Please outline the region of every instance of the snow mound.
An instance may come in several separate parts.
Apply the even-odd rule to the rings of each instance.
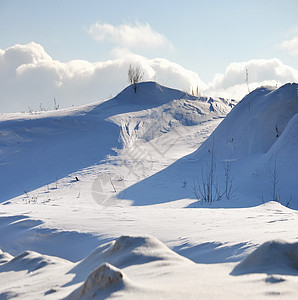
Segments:
[[[97,297],[105,295],[109,295],[115,292],[126,291],[144,291],[144,286],[136,284],[135,281],[131,281],[122,271],[122,269],[133,267],[144,271],[149,269],[160,270],[169,267],[187,268],[195,265],[193,262],[175,253],[157,239],[151,236],[122,236],[115,240],[97,247],[88,257],[84,259],[68,272],[75,273],[75,276],[69,285],[84,281],[84,284],[70,295],[67,299],[88,299],[92,297]],[[86,274],[90,274],[86,280]]]
[[[83,286],[81,294],[85,294],[89,293],[91,289],[92,289],[96,286],[100,289],[104,289],[112,284],[123,280],[123,274],[120,270],[113,266],[107,263],[104,263],[90,274],[87,279]]]
[[[190,106],[199,106],[194,110],[201,115],[203,113],[221,112],[225,116],[230,109],[235,106],[237,102],[231,99],[203,97],[197,97],[181,91],[163,86],[155,82],[143,82],[137,84],[137,91],[135,94],[133,86],[129,86],[119,93],[117,96],[97,105],[90,111],[91,115],[103,115],[107,118],[125,113],[132,113],[144,111],[149,116],[150,112],[145,110],[157,109],[164,106],[167,111],[174,109],[176,109],[180,102],[187,102],[183,106],[183,114],[188,115]],[[175,119],[184,117],[177,112],[177,115],[173,118]]]
[[[1,265],[0,266],[0,272],[17,271],[27,270],[27,273],[30,273],[51,265],[70,264],[70,262],[66,260],[60,258],[43,255],[33,251],[25,251],[25,252],[20,255],[19,255],[7,262]]]
[[[272,240],[274,241],[269,241],[263,244],[245,258],[235,267],[231,273],[231,275],[242,275],[252,273],[282,274],[298,275],[298,242],[294,243],[288,243],[282,240]]]
[[[121,270],[113,266],[108,263],[104,263],[90,273],[87,279],[82,286],[69,295],[66,299],[88,299],[92,298],[97,297],[99,292],[105,289],[113,288],[114,291],[124,288],[125,285],[124,280],[124,275]]]
[[[143,104],[149,104],[153,105],[156,104],[160,105],[168,102],[174,99],[193,99],[197,97],[192,96],[187,93],[174,89],[163,86],[155,82],[148,82],[141,82],[136,85],[137,88],[135,93],[134,89],[134,85],[130,85],[117,95],[114,99],[119,100],[123,102]]]
[[[4,252],[0,249],[0,265],[1,265],[5,263],[6,263],[12,259],[13,259],[13,256],[8,253]]]
[[[149,249],[155,253],[156,254],[163,251],[167,251],[169,250],[164,244],[154,237],[150,236],[138,236],[134,237],[130,236],[121,236],[121,237],[117,239],[111,248],[110,251],[112,253],[118,252],[133,251],[136,249],[138,249],[137,253],[141,253],[143,254],[147,253],[144,249]],[[160,255],[156,255],[156,257],[160,257]],[[142,249],[142,251],[139,250]]]
[[[230,167],[233,180],[233,186],[236,190],[235,195],[235,201],[230,201],[232,197],[226,197],[228,201],[224,205],[237,206],[258,205],[261,201],[265,202],[278,199],[282,204],[294,209],[298,209],[297,195],[298,157],[298,133],[297,129],[298,123],[298,83],[284,85],[278,89],[264,87],[255,90],[238,103],[201,146],[189,158],[197,161],[202,174],[208,172],[212,156],[217,166],[216,175],[216,180],[220,190],[225,190],[227,177],[224,169],[225,165]],[[273,191],[272,176],[276,170],[278,184]],[[242,200],[236,202],[236,197]]]
[[[137,85],[137,92],[135,93],[132,86],[128,87],[114,98],[100,105],[93,110],[98,114],[102,111],[113,111],[113,115],[109,115],[108,120],[116,124],[121,128],[120,137],[124,147],[133,148],[138,148],[141,144],[152,143],[159,153],[165,150],[161,149],[161,139],[164,138],[169,141],[172,140],[172,142],[181,138],[189,133],[188,127],[199,125],[214,119],[221,119],[229,112],[234,105],[233,100],[228,100],[220,98],[197,97],[178,90],[168,88],[160,85],[154,82],[144,82]]]
[[[80,262],[71,272],[79,274],[85,274],[93,270],[97,266],[106,262],[107,262],[119,268],[123,268],[132,265],[143,264],[156,261],[172,263],[177,263],[184,262],[192,263],[191,261],[179,255],[171,250],[156,238],[148,235],[149,236],[122,236],[114,241],[104,244],[98,247],[87,257]]]
[[[219,155],[224,159],[238,159],[247,157],[254,154],[268,152],[273,145],[278,141],[287,125],[293,116],[298,113],[298,84],[287,84],[276,90],[264,87],[257,89],[245,97],[237,104],[201,147],[197,151],[198,154],[206,153],[207,149],[211,149],[214,140],[214,149],[220,149]]]

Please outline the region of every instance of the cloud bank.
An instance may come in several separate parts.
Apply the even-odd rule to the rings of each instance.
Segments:
[[[172,44],[168,41],[166,37],[159,33],[153,30],[149,24],[141,24],[137,22],[136,25],[122,25],[116,26],[106,23],[96,23],[90,26],[88,32],[91,37],[100,42],[107,41],[111,42],[119,46],[131,49],[155,48],[160,47],[166,46],[172,48]]]
[[[246,62],[235,62],[230,64],[226,69],[224,74],[216,74],[212,82],[207,85],[203,92],[208,95],[239,99],[243,98],[247,93],[261,86],[279,86],[288,82],[298,82],[298,71],[290,66],[283,64],[277,57],[272,59],[253,59]],[[248,87],[246,81],[246,69],[248,74]]]
[[[54,96],[62,108],[74,105],[86,104],[114,96],[127,86],[127,72],[130,64],[140,66],[144,72],[144,79],[157,81],[161,84],[189,92],[199,86],[202,95],[213,96],[230,97],[240,99],[248,93],[245,79],[245,70],[248,69],[250,90],[263,85],[279,85],[289,82],[298,82],[298,71],[291,67],[284,64],[279,59],[259,60],[251,60],[247,62],[233,63],[228,66],[224,74],[216,74],[212,82],[206,83],[200,79],[198,74],[166,59],[160,58],[149,59],[126,50],[114,50],[112,59],[105,61],[92,63],[82,60],[76,60],[65,63],[54,59],[48,55],[42,46],[33,42],[25,45],[16,45],[4,50],[0,49],[0,112],[7,112],[28,111],[28,107],[34,110],[38,110],[41,102],[44,108],[52,110]]]
[[[41,103],[44,108],[49,109],[53,107],[53,102],[54,96],[61,107],[68,107],[74,105],[85,104],[114,96],[127,86],[127,73],[130,64],[140,66],[144,72],[144,80],[155,80],[163,84],[183,90],[189,90],[192,85],[203,84],[197,74],[165,59],[158,58],[154,59],[148,59],[142,56],[134,54],[126,50],[114,50],[113,59],[101,62],[92,63],[82,60],[76,60],[65,63],[53,59],[47,54],[42,46],[33,42],[25,45],[16,45],[4,50],[0,50],[0,112],[28,111],[28,107],[37,111]]]

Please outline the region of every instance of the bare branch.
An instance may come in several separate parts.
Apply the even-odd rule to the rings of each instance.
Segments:
[[[128,81],[129,83],[134,85],[134,90],[136,94],[136,84],[142,81],[144,76],[144,73],[139,66],[133,67],[130,64],[128,72]]]

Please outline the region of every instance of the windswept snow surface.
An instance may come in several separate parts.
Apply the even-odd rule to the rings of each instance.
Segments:
[[[185,198],[193,198],[197,192],[199,201],[202,197],[198,190],[203,189],[202,184],[210,174],[212,156],[214,161],[213,165],[214,183],[222,196],[220,201],[213,202],[212,207],[244,207],[258,205],[265,202],[278,199],[283,204],[294,209],[298,209],[298,201],[297,197],[298,191],[298,129],[298,95],[297,84],[287,84],[276,90],[266,87],[255,90],[244,98],[226,117],[197,151],[180,159],[167,168],[125,190],[121,196],[134,200],[135,205],[148,205],[153,202],[158,203],[179,200]],[[162,180],[169,190],[162,194],[157,187]],[[226,182],[231,189],[230,195],[226,198]],[[228,176],[224,175],[227,165],[230,170]],[[146,190],[146,194],[139,198],[139,192]],[[186,189],[177,189],[177,186],[182,186],[182,181]],[[201,201],[201,206],[211,206]],[[198,206],[197,201],[189,206]]]
[[[295,300],[298,291],[297,250],[298,200],[298,103],[297,84],[288,84],[278,89],[263,87],[252,92],[236,105],[235,101],[219,98],[200,98],[150,82],[137,84],[137,93],[131,85],[114,98],[84,106],[63,110],[0,115],[0,299],[18,298],[23,299],[80,299],[120,297],[127,299],[224,299],[252,299],[278,296]],[[199,190],[210,169],[212,153],[214,161],[214,183],[222,195],[220,200],[209,203],[204,202]],[[226,183],[231,189],[231,194],[225,194]],[[230,169],[228,183],[225,173],[228,165]]]

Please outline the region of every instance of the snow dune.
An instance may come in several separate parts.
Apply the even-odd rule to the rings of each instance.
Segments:
[[[76,264],[55,257],[51,257],[28,251],[0,265],[0,275],[2,286],[1,297],[5,299],[17,295],[23,299],[40,299],[44,297],[51,299],[105,299],[111,297],[116,297],[126,299],[154,299],[158,298],[177,299],[187,298],[194,299],[200,297],[231,298],[235,299],[239,297],[247,299],[277,294],[289,299],[293,298],[296,292],[295,286],[298,282],[297,261],[297,243],[293,244],[279,241],[271,241],[263,244],[239,263],[221,264],[196,264],[176,254],[155,238],[148,236],[122,236],[97,248],[87,257]],[[28,283],[25,289],[23,282]],[[242,276],[230,276],[229,274]]]
[[[53,257],[42,255],[33,251],[27,251],[17,256],[6,262],[2,263],[1,268],[1,272],[7,272],[12,271],[16,272],[24,270],[28,273],[31,273],[36,271],[40,269],[48,267],[50,265],[54,265],[69,264],[69,262],[60,258]]]
[[[166,262],[164,261],[173,262],[191,262],[172,251],[161,242],[152,236],[122,236],[117,239],[107,244],[102,245],[97,248],[88,256],[79,263],[72,271],[78,273],[82,271],[89,273],[97,263],[99,265],[105,262],[107,262],[119,268],[123,268],[132,265],[143,264],[157,261]]]
[[[91,299],[89,298],[99,297],[101,291],[107,292],[106,290],[113,288],[113,291],[124,289],[129,289],[129,282],[125,275],[120,270],[113,266],[107,263],[104,263],[98,267],[98,268],[91,272],[87,279],[81,287],[76,290],[70,295],[65,299]]]
[[[150,286],[143,277],[140,281],[140,277],[155,274],[161,278],[171,276],[169,270],[174,269],[180,266],[184,268],[188,266],[194,266],[195,264],[172,251],[157,239],[148,235],[146,236],[122,236],[118,239],[98,247],[91,254],[81,261],[75,264],[62,259],[39,254],[31,251],[27,251],[18,256],[7,261],[2,261],[0,268],[0,278],[3,273],[7,274],[11,271],[16,272],[24,277],[27,282],[30,278],[32,282],[38,282],[46,276],[53,276],[56,269],[60,271],[58,278],[53,278],[43,285],[38,291],[34,289],[34,284],[26,291],[28,295],[24,294],[23,297],[32,297],[32,292],[37,299],[43,295],[51,296],[57,299],[64,295],[70,290],[74,290],[66,299],[88,299],[94,297],[105,297],[110,294],[118,292],[128,294],[136,291],[140,294],[145,292],[156,293]],[[3,283],[17,292],[19,288],[18,285],[13,283],[7,278]],[[135,282],[131,281],[122,269],[126,270],[130,274],[134,277]],[[73,278],[69,282],[67,278]],[[140,275],[145,271],[146,274]],[[162,288],[160,293],[163,294]],[[18,274],[17,278],[21,278]]]
[[[298,276],[298,242],[294,243],[288,243],[282,240],[272,240],[274,241],[269,241],[261,245],[238,264],[233,270],[231,274],[236,275],[251,273],[283,274],[293,275]]]
[[[106,293],[110,288],[114,293],[118,290],[125,290],[136,289],[144,293],[148,290],[150,290],[150,286],[144,282],[138,285],[137,280],[132,282],[121,269],[136,267],[140,270],[144,271],[149,268],[151,273],[155,269],[157,269],[156,275],[162,274],[164,269],[181,265],[188,264],[193,265],[193,263],[172,251],[157,239],[151,236],[120,236],[117,240],[101,246],[94,250],[91,254],[76,265],[69,273],[76,273],[73,283],[83,279],[82,275],[85,276],[90,273],[84,284],[70,295],[69,299],[86,299],[93,294],[99,297],[101,292]],[[94,270],[95,265],[100,266]]]

